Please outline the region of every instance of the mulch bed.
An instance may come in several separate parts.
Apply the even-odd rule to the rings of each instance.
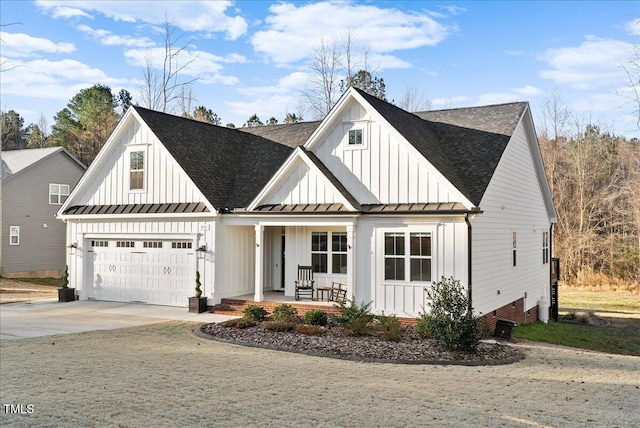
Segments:
[[[309,335],[292,332],[276,332],[265,329],[261,324],[245,329],[225,327],[221,324],[212,323],[196,328],[195,333],[200,337],[240,345],[282,351],[299,353],[314,356],[334,358],[356,361],[404,364],[471,365],[497,365],[514,363],[524,358],[524,354],[519,349],[500,343],[481,343],[474,353],[443,350],[432,340],[419,337],[414,326],[405,326],[402,338],[398,341],[388,341],[376,336],[351,336],[338,326],[327,327],[323,335]]]

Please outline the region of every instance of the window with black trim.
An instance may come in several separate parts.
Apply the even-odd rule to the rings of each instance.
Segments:
[[[549,263],[549,232],[543,232],[543,240],[542,244],[543,256],[543,264],[545,264]]]
[[[107,247],[109,246],[109,242],[108,241],[98,240],[92,240],[91,242],[91,246],[94,247]]]
[[[144,151],[131,151],[130,154],[130,190],[142,190],[144,187]]]
[[[517,258],[516,254],[517,250],[517,236],[516,232],[512,232],[512,265],[514,268],[517,264]]]
[[[69,195],[70,189],[69,185],[62,184],[58,184],[50,183],[49,186],[49,204],[61,205],[66,201]]]

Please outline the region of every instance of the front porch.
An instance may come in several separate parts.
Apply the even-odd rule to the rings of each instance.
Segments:
[[[272,291],[264,291],[262,301],[256,301],[253,294],[248,294],[221,299],[221,303],[214,306],[211,312],[217,314],[235,316],[242,316],[242,311],[248,306],[254,304],[258,305],[264,308],[271,314],[274,308],[282,304],[288,304],[297,309],[299,315],[303,315],[307,312],[316,309],[321,309],[330,314],[335,315],[339,315],[336,302],[309,300],[302,300],[296,301],[293,296],[285,296],[284,292]]]

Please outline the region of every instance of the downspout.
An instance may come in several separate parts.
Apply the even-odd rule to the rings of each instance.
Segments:
[[[471,224],[469,220],[469,213],[465,213],[465,223],[467,224],[468,248],[467,248],[468,266],[468,310],[472,312],[473,311],[472,304],[472,228]]]

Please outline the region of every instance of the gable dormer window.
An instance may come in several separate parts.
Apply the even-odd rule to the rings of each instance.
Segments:
[[[350,129],[348,135],[348,144],[350,147],[361,146],[363,145],[363,130],[361,129]]]
[[[131,151],[130,154],[130,190],[144,190],[144,151]]]

